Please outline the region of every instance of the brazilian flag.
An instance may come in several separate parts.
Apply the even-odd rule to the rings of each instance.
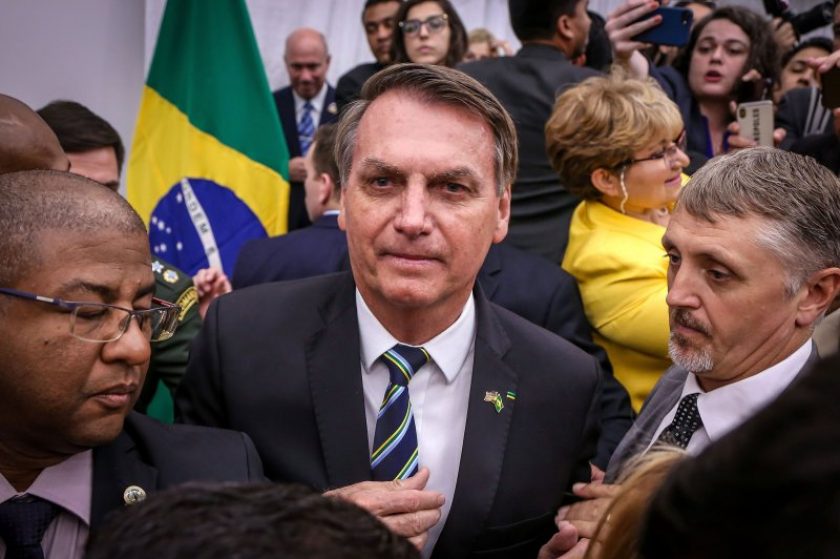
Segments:
[[[231,275],[239,249],[247,240],[281,234],[286,232],[289,194],[288,153],[244,0],[230,0],[209,3],[203,0],[168,0],[141,103],[127,175],[127,194],[130,202],[147,223],[153,253],[194,275],[202,267],[215,266]]]

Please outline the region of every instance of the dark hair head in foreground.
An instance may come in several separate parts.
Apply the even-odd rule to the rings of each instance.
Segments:
[[[412,544],[389,531],[380,521],[362,509],[348,502],[325,497],[303,486],[276,484],[223,485],[189,484],[151,495],[143,502],[112,514],[91,539],[86,558],[91,559],[180,559],[188,557],[206,559],[274,559],[417,559],[419,554]]]

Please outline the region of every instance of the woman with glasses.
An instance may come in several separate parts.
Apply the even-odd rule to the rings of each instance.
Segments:
[[[408,0],[402,4],[395,18],[398,23],[398,30],[395,34],[392,49],[392,60],[398,63],[410,62],[454,67],[464,59],[468,46],[467,32],[460,18],[449,0]]]
[[[685,131],[678,108],[652,80],[643,81],[627,79],[620,73],[608,76],[590,78],[567,90],[558,99],[545,129],[548,157],[566,189],[584,199],[573,214],[563,268],[577,279],[587,317],[593,327],[595,340],[607,351],[617,378],[627,389],[637,410],[660,376],[670,364],[668,356],[669,323],[666,301],[668,261],[660,242],[682,183],[682,170],[689,163],[684,148]]]

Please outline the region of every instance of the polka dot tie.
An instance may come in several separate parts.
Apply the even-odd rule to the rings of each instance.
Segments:
[[[695,431],[704,425],[697,407],[697,400],[700,393],[693,393],[683,397],[679,404],[676,414],[672,422],[660,435],[657,442],[679,447],[685,449],[688,445]]]
[[[0,536],[6,544],[6,552],[5,559],[44,559],[44,555],[41,545],[41,541],[47,528],[59,511],[59,506],[31,495],[25,495],[5,501],[0,506]]]

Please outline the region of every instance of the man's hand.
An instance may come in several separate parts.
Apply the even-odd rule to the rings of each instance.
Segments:
[[[306,171],[304,163],[304,158],[300,156],[289,159],[289,168],[290,180],[293,182],[303,182],[306,178]]]
[[[774,39],[779,48],[779,55],[780,57],[792,48],[796,43],[798,38],[797,38],[795,30],[790,22],[777,17],[778,18],[773,18],[771,23],[773,30]]]
[[[579,559],[583,558],[588,547],[589,543],[589,539],[579,539],[578,532],[570,522],[562,521],[557,523],[558,530],[548,542],[540,548],[537,559]]]
[[[613,498],[620,490],[622,486],[615,484],[606,484],[599,482],[594,482],[588,484],[578,483],[573,486],[574,494],[585,499],[576,503],[560,508],[555,520],[559,528],[561,521],[571,522],[580,537],[589,539],[593,537],[599,521],[611,503]]]
[[[424,490],[429,478],[429,469],[421,468],[418,473],[408,479],[383,482],[366,481],[326,492],[324,496],[340,498],[351,502],[363,508],[380,519],[393,532],[409,539],[418,549],[422,549],[428,537],[428,530],[438,522],[441,516],[441,508],[444,503],[444,496],[440,493]]]
[[[648,75],[648,62],[638,50],[648,46],[647,44],[632,40],[633,37],[656,26],[662,21],[662,17],[658,15],[641,21],[635,22],[660,6],[655,0],[628,0],[609,13],[605,26],[612,47],[614,59],[625,67],[629,67],[634,77],[641,78]]]
[[[193,278],[199,301],[199,306],[198,310],[200,315],[203,319],[211,302],[216,298],[231,291],[232,287],[228,277],[221,270],[211,267],[199,270]]]

